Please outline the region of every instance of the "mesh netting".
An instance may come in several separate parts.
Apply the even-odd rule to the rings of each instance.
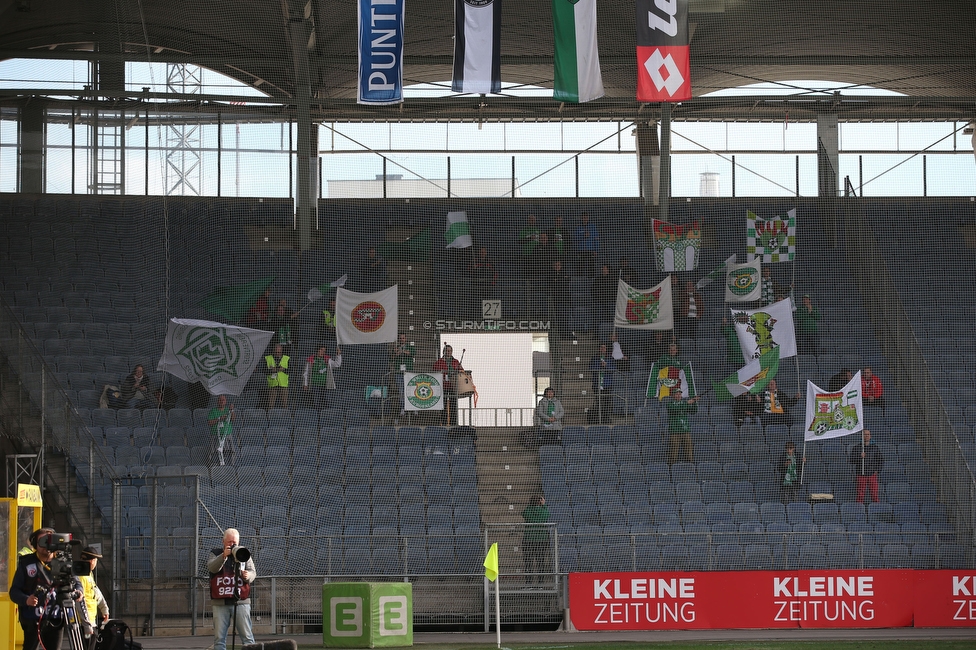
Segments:
[[[972,34],[972,11],[943,42],[889,37],[885,19],[855,26],[810,3],[777,12],[736,3],[694,3],[692,65],[695,95],[750,83],[747,96],[694,100],[668,109],[634,103],[633,7],[601,2],[598,27],[607,99],[581,105],[552,103],[551,21],[535,4],[505,6],[502,97],[447,96],[454,22],[441,6],[409,3],[405,49],[407,98],[400,111],[356,106],[355,8],[325,1],[302,11],[247,5],[246,21],[217,3],[196,3],[174,19],[163,5],[125,4],[97,42],[70,48],[78,60],[4,61],[5,84],[63,89],[68,97],[0,105],[0,191],[17,193],[0,199],[4,352],[9,376],[19,381],[16,431],[40,445],[29,417],[42,412],[56,448],[65,452],[113,554],[106,559],[134,614],[151,609],[142,592],[178,586],[161,605],[168,615],[205,611],[204,562],[227,526],[239,529],[263,579],[275,578],[278,607],[300,622],[316,623],[315,586],[321,578],[413,580],[418,621],[455,624],[485,622],[482,565],[488,543],[500,541],[503,577],[518,580],[505,620],[559,620],[561,575],[578,570],[713,570],[875,567],[972,567],[973,395],[970,292],[974,207],[976,188],[971,132],[972,78],[938,57],[956,55],[955,31]],[[211,320],[274,332],[234,405],[233,431],[220,445],[220,404],[200,386],[157,371],[170,318]],[[797,321],[798,355],[780,358],[776,378],[782,401],[732,400],[726,379],[747,362],[736,354],[735,313],[782,298]],[[806,381],[834,390],[845,373],[870,368],[883,386],[883,401],[865,407],[862,420],[883,460],[875,481],[858,479],[856,435],[804,443]],[[763,292],[742,303],[728,303],[725,272],[689,291],[733,254],[745,262],[749,211],[767,219],[796,211],[795,248],[765,265],[770,283],[747,277],[731,293],[761,281]],[[396,285],[399,343],[337,343],[335,286],[371,295]],[[461,385],[435,366],[449,343],[472,378],[455,409],[428,411],[406,400],[401,366]],[[659,215],[694,232],[700,244],[695,264],[665,272],[651,220]],[[658,398],[659,384],[698,397],[684,427]],[[882,42],[867,65],[848,66],[863,41],[846,36],[857,27]],[[663,325],[653,304],[662,285],[673,290],[673,325]],[[29,46],[65,55],[64,39],[39,31]],[[781,457],[790,441],[798,450],[797,478],[792,481]],[[948,20],[937,10],[917,19],[929,35]],[[905,71],[903,55],[924,46],[927,59]],[[472,243],[457,243],[459,212],[465,215]],[[548,502],[545,517],[525,510],[539,494]],[[917,94],[920,99],[875,96],[875,88]],[[257,611],[273,610],[269,590],[255,596]],[[766,55],[807,57],[765,66]],[[634,328],[642,304],[651,329]],[[150,389],[135,391],[141,365]],[[845,83],[783,80],[812,76]],[[794,103],[771,96],[787,88]]]

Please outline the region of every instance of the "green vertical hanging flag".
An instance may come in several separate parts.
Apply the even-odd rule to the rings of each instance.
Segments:
[[[553,0],[554,50],[554,99],[567,102],[584,103],[604,96],[598,50],[596,0]]]

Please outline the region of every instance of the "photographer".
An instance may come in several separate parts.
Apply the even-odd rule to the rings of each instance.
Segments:
[[[214,641],[213,650],[226,650],[226,641],[233,617],[235,623],[235,631],[244,644],[254,644],[250,616],[250,587],[256,577],[255,566],[247,549],[239,546],[240,534],[236,529],[229,528],[224,532],[222,548],[213,549],[207,567],[210,574],[211,593],[214,624]]]
[[[60,650],[63,630],[62,608],[56,594],[51,590],[58,586],[71,588],[71,596],[75,601],[83,597],[82,586],[76,577],[71,576],[69,585],[56,585],[51,570],[51,564],[57,555],[46,547],[45,538],[56,533],[52,528],[42,528],[33,532],[29,538],[30,546],[35,549],[35,553],[20,556],[10,589],[10,599],[18,605],[20,623],[24,632],[24,650],[35,650],[40,642],[46,650]]]

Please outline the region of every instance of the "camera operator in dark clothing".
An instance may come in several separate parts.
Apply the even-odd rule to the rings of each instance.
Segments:
[[[241,639],[244,644],[254,644],[250,614],[250,587],[256,577],[256,568],[248,550],[240,546],[240,533],[236,529],[229,528],[224,532],[222,548],[213,549],[207,565],[210,576],[212,605],[214,622],[214,639],[213,650],[227,650],[227,636],[233,622],[235,632]]]
[[[83,596],[83,590],[80,581],[72,575],[66,585],[57,583],[62,581],[63,577],[52,574],[51,564],[56,556],[46,542],[55,531],[49,528],[41,528],[30,534],[29,543],[36,553],[20,556],[9,593],[12,601],[18,605],[20,623],[24,633],[23,650],[35,650],[41,642],[46,650],[60,650],[64,628],[61,603],[58,592],[62,588],[69,587],[73,600],[80,601]]]

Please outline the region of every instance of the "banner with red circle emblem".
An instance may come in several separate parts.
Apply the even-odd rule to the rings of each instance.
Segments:
[[[339,288],[336,294],[336,331],[338,344],[357,344],[389,343],[395,341],[397,336],[398,310],[398,287],[395,285],[382,291],[373,293],[360,293]]]

